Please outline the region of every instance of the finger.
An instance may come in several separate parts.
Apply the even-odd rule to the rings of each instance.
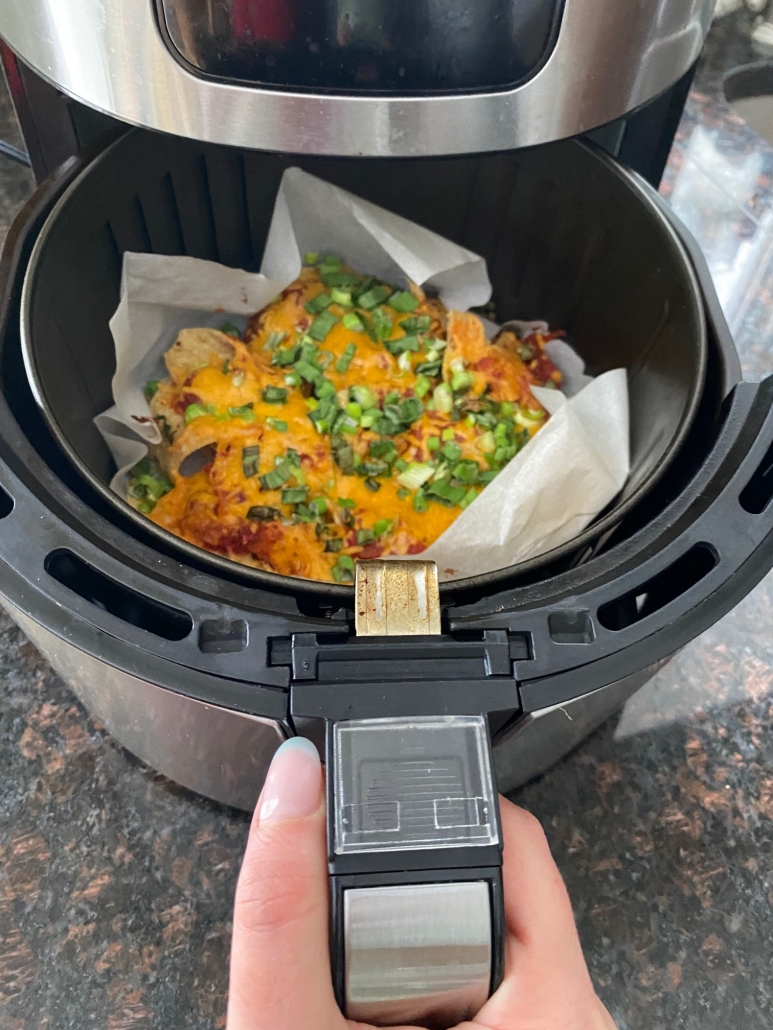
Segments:
[[[331,980],[328,944],[328,915],[323,774],[316,748],[304,738],[293,738],[281,746],[273,760],[255,814],[236,891],[231,958],[227,1030],[338,1030],[345,1025],[335,1002]]]
[[[504,839],[503,878],[507,930],[532,953],[541,957],[551,955],[560,960],[579,960],[585,966],[569,896],[541,825],[535,817],[502,797],[500,803]]]
[[[541,826],[536,818],[500,797],[504,846],[503,877],[505,916],[507,930],[505,978],[501,987],[476,1017],[475,1023],[497,1030],[507,1030],[521,1026],[575,1026],[601,1029],[610,1025],[602,1019],[606,1014],[596,997],[582,951],[569,897]]]

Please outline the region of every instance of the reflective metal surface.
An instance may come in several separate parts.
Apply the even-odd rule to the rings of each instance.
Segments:
[[[449,1027],[473,1016],[487,1000],[491,973],[491,917],[489,888],[484,881],[346,890],[344,904],[347,1017],[381,1025],[412,1023],[418,1019],[434,1027]]]
[[[71,96],[126,121],[185,136],[251,148],[311,154],[409,156],[471,153],[527,146],[574,135],[611,121],[649,100],[677,80],[697,58],[709,26],[714,0],[651,0],[646,4],[613,0],[567,0],[555,48],[539,73],[520,88],[510,91],[423,97],[292,93],[204,80],[186,71],[171,54],[160,34],[151,0],[1,0],[0,33],[24,61]]]
[[[498,791],[504,793],[511,791],[546,771],[576,747],[618,709],[670,659],[666,660],[631,676],[563,704],[549,707],[527,714],[495,741],[493,752]]]
[[[217,801],[246,810],[254,808],[273,754],[286,737],[278,722],[204,703],[147,682],[100,661],[44,628],[4,599],[3,606],[93,715],[132,753],[172,780]]]

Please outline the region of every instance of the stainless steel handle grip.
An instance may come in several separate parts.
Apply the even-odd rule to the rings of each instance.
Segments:
[[[475,881],[351,889],[344,894],[344,931],[346,1015],[350,1018],[378,1025],[411,1024],[421,1021],[435,1027],[450,1027],[473,1017],[486,1001],[490,989],[492,966],[492,919],[490,890],[487,881]]]

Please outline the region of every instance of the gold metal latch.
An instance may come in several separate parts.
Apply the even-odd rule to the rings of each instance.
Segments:
[[[416,560],[366,560],[357,562],[355,568],[355,628],[357,636],[396,636],[441,634],[440,606],[437,568],[435,562]]]

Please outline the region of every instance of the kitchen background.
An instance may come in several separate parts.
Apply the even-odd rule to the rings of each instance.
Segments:
[[[773,574],[724,620],[682,651],[611,721],[551,772],[512,796],[541,819],[568,885],[586,954],[598,990],[621,1030],[768,1029],[773,1023],[773,979],[770,966],[773,903]],[[0,776],[0,1030],[135,1030],[224,1027],[232,895],[248,828],[248,816],[203,800],[159,776],[124,751],[93,721],[11,621],[0,615]],[[701,244],[749,377],[773,374],[773,147],[745,124],[723,98],[722,76],[735,66],[773,55],[773,27],[764,2],[720,0],[722,17],[715,24],[692,91],[661,190]],[[30,171],[0,155],[0,239],[35,186]],[[22,146],[8,97],[0,88],[0,138]]]

